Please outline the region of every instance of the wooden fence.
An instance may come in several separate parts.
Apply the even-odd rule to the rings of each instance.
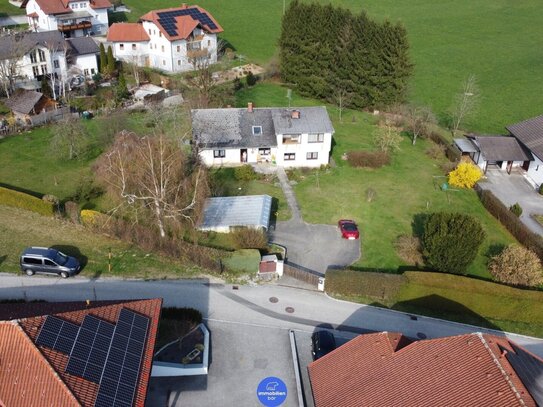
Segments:
[[[317,288],[320,277],[324,277],[324,275],[315,271],[308,269],[298,265],[285,261],[283,270],[284,274],[296,279],[310,284]]]

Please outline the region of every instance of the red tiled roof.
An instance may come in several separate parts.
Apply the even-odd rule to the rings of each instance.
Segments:
[[[79,406],[79,403],[34,344],[24,332],[17,322],[2,322],[0,324],[0,359],[1,363],[0,376],[0,405],[5,406],[51,407],[60,406]]]
[[[212,29],[207,25],[203,25],[202,28],[208,32],[213,33],[219,33],[223,31],[222,27],[218,23],[210,13],[204,9],[196,5],[192,6],[187,6],[185,3],[183,6],[179,7],[164,9],[150,11],[141,17],[140,20],[153,22],[167,39],[171,41],[182,39],[186,39],[192,32],[195,27],[200,24],[198,20],[189,15],[176,18],[177,36],[170,36],[161,24],[159,20],[158,13],[194,8],[200,11],[200,13],[206,14],[216,26],[216,28]],[[195,22],[196,23],[189,23],[189,19]],[[192,29],[188,30],[191,25]]]
[[[42,11],[46,14],[62,14],[69,13],[73,12],[69,5],[69,0],[36,0],[36,2]],[[109,0],[90,0],[90,7],[94,9],[108,8],[113,6],[112,5]]]
[[[25,317],[17,321],[30,340],[35,343],[41,326],[45,320],[45,315],[52,315],[80,325],[86,315],[90,314],[110,322],[115,323],[122,308],[128,309],[148,317],[150,322],[146,344],[144,350],[134,403],[137,407],[144,406],[151,370],[156,336],[162,303],[162,299],[151,299],[149,300],[110,301],[103,301],[91,302],[88,306],[85,302],[71,303],[38,303],[6,305],[7,310],[1,307],[0,315],[12,319],[19,313],[19,317]],[[69,356],[60,352],[33,344],[36,352],[44,356],[51,370],[78,401],[84,406],[93,406],[96,398],[99,386],[97,384],[65,372]],[[22,394],[35,385],[34,377],[26,374],[22,379],[18,391]],[[58,390],[54,387],[39,387],[49,398],[58,397]],[[23,349],[18,347],[12,350],[14,358],[23,357]],[[0,384],[0,400],[5,401],[3,397],[3,388]],[[60,406],[65,404],[55,403],[50,405]],[[3,339],[0,343],[4,344]]]
[[[498,345],[513,351],[507,339],[491,335],[473,334],[419,341],[405,345],[402,334],[391,334],[386,332],[359,336],[308,366],[311,384],[316,407],[387,406],[417,407],[424,406],[537,406]]]
[[[140,23],[113,23],[109,28],[107,36],[107,40],[113,42],[134,42],[149,41],[149,37]]]

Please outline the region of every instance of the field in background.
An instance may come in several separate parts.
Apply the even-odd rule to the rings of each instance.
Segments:
[[[362,2],[355,0],[319,0],[359,12],[364,8],[372,18],[403,22],[407,28],[415,71],[411,84],[410,98],[414,102],[431,106],[444,122],[454,95],[460,90],[463,80],[470,74],[476,74],[483,94],[478,115],[465,126],[471,130],[483,132],[500,133],[505,131],[504,126],[541,114],[543,103],[543,93],[536,90],[543,67],[543,55],[538,51],[543,33],[543,17],[540,0],[527,0],[522,2],[475,0],[446,0],[442,1],[422,0],[415,2],[388,0],[369,0]],[[259,64],[266,64],[276,52],[280,30],[283,2],[279,0],[269,1],[232,0],[226,3],[215,0],[201,0],[196,3],[210,11],[226,31],[221,36],[230,43],[236,52]],[[126,0],[126,5],[133,10],[125,16],[131,21],[135,21],[146,12],[153,9],[179,6],[180,2],[176,0]]]

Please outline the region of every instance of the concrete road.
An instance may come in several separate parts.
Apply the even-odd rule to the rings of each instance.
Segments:
[[[331,299],[324,294],[312,291],[273,285],[251,286],[239,286],[237,290],[231,285],[216,284],[206,280],[178,280],[150,281],[107,279],[91,279],[79,277],[64,280],[56,277],[21,276],[12,274],[0,273],[0,299],[25,298],[29,300],[42,299],[53,301],[122,299],[163,297],[165,306],[192,307],[199,309],[208,321],[228,322],[242,325],[313,331],[315,327],[324,325],[344,332],[361,333],[372,331],[397,331],[414,338],[424,335],[428,338],[433,338],[479,331],[500,334],[500,332],[427,317],[411,318],[409,314]],[[543,357],[543,339],[507,334],[513,340],[525,346],[531,351]]]
[[[482,188],[490,190],[502,203],[508,207],[518,202],[523,210],[520,220],[534,232],[543,236],[543,227],[530,216],[534,214],[543,214],[543,198],[518,170],[513,170],[510,175],[505,171],[491,168],[486,172],[487,179],[479,184]]]
[[[1,17],[0,20],[0,26],[3,27],[19,25],[28,23],[28,19],[25,14],[24,16],[18,15],[20,16],[13,16]]]
[[[360,241],[342,239],[339,230],[336,226],[315,224],[308,224],[302,221],[295,221],[291,220],[286,222],[277,222],[275,229],[270,231],[270,240],[287,248],[287,258],[289,262],[299,265],[324,274],[328,267],[340,267],[347,266],[355,262],[360,256]]]

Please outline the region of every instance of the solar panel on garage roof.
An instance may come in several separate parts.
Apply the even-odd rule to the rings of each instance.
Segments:
[[[36,340],[36,344],[50,348],[66,354],[69,354],[71,350],[79,329],[77,325],[53,316],[47,316],[40,330],[40,332]]]
[[[120,313],[114,332],[106,362],[100,382],[100,386],[94,407],[125,406],[132,406],[136,389],[149,323],[149,318],[138,314],[123,307]]]
[[[91,315],[86,315],[76,338],[65,372],[81,377],[99,384],[115,326],[108,322],[99,319]]]

